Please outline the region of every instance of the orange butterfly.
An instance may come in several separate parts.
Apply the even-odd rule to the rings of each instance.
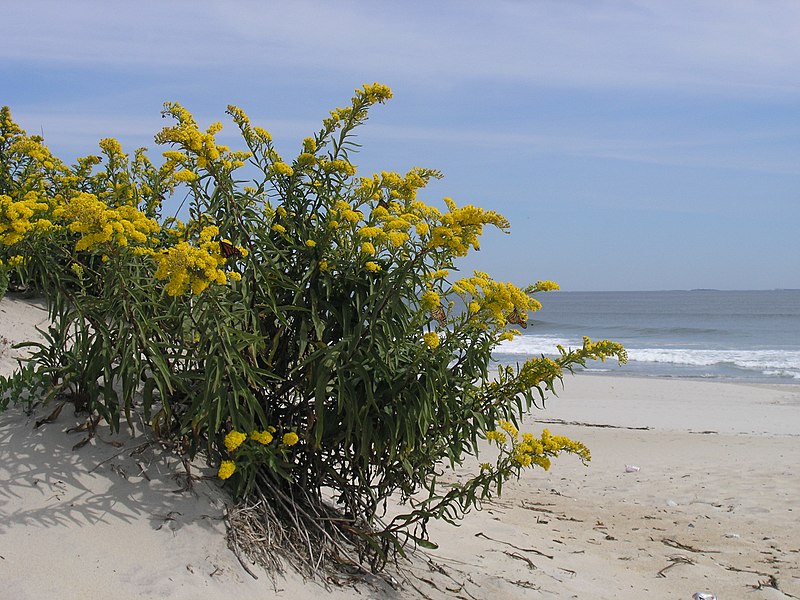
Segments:
[[[446,314],[443,306],[440,304],[434,308],[430,310],[430,314],[431,318],[436,320],[439,324],[443,324],[446,320]]]
[[[527,322],[517,308],[515,307],[508,317],[507,319],[508,323],[521,326],[523,329],[527,328]]]
[[[219,241],[219,247],[220,253],[224,258],[229,259],[233,257],[238,258],[242,256],[240,250],[235,246],[229,242],[225,241]]]

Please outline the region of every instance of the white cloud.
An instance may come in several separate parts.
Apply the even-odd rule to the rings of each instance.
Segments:
[[[800,166],[796,149],[786,149],[800,137],[800,131],[783,128],[749,128],[745,126],[732,130],[686,131],[674,130],[668,134],[650,135],[648,131],[617,131],[613,127],[597,128],[588,133],[579,127],[570,129],[561,124],[535,132],[481,127],[459,127],[413,126],[370,123],[359,135],[361,141],[373,148],[389,147],[399,142],[407,144],[409,153],[416,154],[414,147],[470,147],[475,152],[522,154],[528,156],[605,158],[619,161],[666,165],[747,170],[757,172],[799,174]],[[152,136],[168,123],[158,116],[100,115],[77,110],[66,113],[24,111],[12,115],[28,133],[43,133],[48,144],[59,153],[86,154],[96,151],[97,141],[107,136],[120,139],[128,150],[143,145],[158,153]],[[268,129],[276,139],[279,150],[289,152],[296,150],[300,140],[319,128],[320,122],[309,119],[274,119],[251,112],[250,119]],[[218,137],[221,142],[237,147],[241,146],[236,128],[225,114],[196,113],[195,117],[202,128],[219,119],[225,127]]]
[[[0,43],[0,58],[7,61],[51,61],[88,66],[110,64],[127,68],[175,69],[190,68],[197,71],[220,66],[250,68],[257,77],[259,68],[314,69],[321,73],[365,73],[385,80],[450,85],[465,81],[478,81],[561,86],[681,89],[695,93],[724,89],[732,93],[798,94],[800,87],[800,3],[786,0],[758,1],[583,2],[579,1],[413,2],[337,2],[307,1],[279,2],[244,1],[220,3],[215,1],[110,3],[53,0],[17,4],[5,12],[6,24]]]

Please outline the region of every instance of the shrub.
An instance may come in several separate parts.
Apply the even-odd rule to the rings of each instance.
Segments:
[[[521,289],[480,272],[458,278],[456,261],[478,246],[484,227],[509,228],[501,214],[445,199],[443,211],[420,200],[418,192],[441,173],[423,168],[358,177],[351,161],[355,129],[367,120],[369,108],[392,97],[388,88],[375,83],[357,90],[350,105],[332,111],[317,134],[304,140],[298,156],[288,161],[279,156],[268,132],[252,124],[241,108],[227,107],[247,149],[237,152],[216,142],[219,122],[202,131],[186,108],[167,103],[163,114],[175,121],[155,137],[166,147],[163,165],[155,167],[139,149],[131,159],[114,139],[100,141],[101,156],[89,156],[68,167],[15,125],[6,107],[0,116],[0,252],[14,288],[35,289],[47,298],[53,323],[44,344],[32,344],[34,365],[18,376],[73,400],[77,408],[101,416],[116,429],[140,405],[153,430],[191,458],[202,452],[235,497],[245,502],[261,499],[257,522],[285,525],[276,541],[283,551],[313,563],[307,552],[379,568],[409,541],[430,547],[426,526],[430,519],[456,520],[530,466],[549,467],[549,459],[567,451],[589,461],[589,451],[579,443],[545,432],[539,437],[517,432],[521,419],[572,367],[589,359],[626,358],[618,344],[585,340],[582,349],[559,349],[556,359],[540,356],[490,375],[492,351],[503,341],[513,338],[540,304],[535,295],[558,287],[547,280]],[[466,482],[442,490],[436,477],[477,454],[485,438],[502,448],[495,463],[484,463]],[[162,217],[163,199],[186,194],[189,220]],[[389,520],[383,513],[390,496],[409,507]]]

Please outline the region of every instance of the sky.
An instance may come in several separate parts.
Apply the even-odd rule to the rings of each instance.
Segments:
[[[97,152],[97,141],[116,136],[128,152],[145,145],[155,160],[162,150],[152,138],[166,124],[159,115],[165,101],[177,101],[190,110],[203,128],[216,120],[227,124],[218,139],[239,148],[225,109],[229,103],[242,107],[254,123],[270,131],[282,156],[298,153],[302,139],[316,132],[330,109],[347,104],[356,87],[377,81],[391,86],[395,98],[374,110],[357,137],[362,151],[352,159],[362,176],[385,170],[405,172],[414,165],[439,169],[446,175],[422,193],[421,199],[443,208],[442,197],[499,211],[511,221],[511,233],[486,232],[480,250],[461,262],[461,270],[484,269],[500,280],[523,284],[546,278],[559,282],[564,290],[763,289],[800,287],[800,4],[794,0],[716,0],[606,1],[602,0],[284,1],[146,1],[128,2],[1,0],[4,26],[0,42],[0,101],[27,132],[42,134],[51,150],[66,161]]]

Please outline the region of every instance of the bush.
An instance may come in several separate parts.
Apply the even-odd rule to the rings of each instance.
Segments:
[[[183,106],[168,102],[163,114],[176,122],[156,135],[156,141],[169,147],[159,168],[140,149],[130,158],[113,139],[100,141],[102,156],[89,156],[68,167],[15,125],[6,107],[0,115],[0,251],[12,288],[37,290],[47,298],[53,324],[44,343],[33,345],[34,366],[23,373],[53,394],[68,395],[78,408],[102,417],[116,429],[139,406],[157,434],[190,458],[202,452],[235,497],[261,506],[250,522],[284,525],[274,543],[302,562],[312,551],[338,562],[364,563],[377,570],[409,541],[430,547],[426,526],[431,518],[455,521],[529,466],[549,467],[549,459],[567,451],[589,461],[589,451],[579,443],[544,432],[538,437],[517,432],[521,419],[575,365],[612,356],[625,360],[624,350],[617,343],[584,341],[582,349],[558,349],[558,358],[536,357],[490,376],[492,351],[525,325],[529,312],[541,307],[535,295],[558,287],[547,280],[522,289],[479,272],[457,279],[456,261],[477,246],[484,227],[509,228],[500,214],[445,199],[445,211],[423,203],[417,193],[439,172],[423,168],[358,177],[351,161],[355,129],[367,120],[369,108],[392,97],[388,87],[373,83],[357,91],[349,106],[333,110],[317,134],[304,140],[296,159],[283,161],[266,131],[252,124],[241,108],[227,107],[247,149],[238,152],[216,143],[217,122],[203,132]],[[436,476],[477,454],[484,438],[501,447],[496,462],[482,464],[467,482],[441,490]],[[184,223],[161,215],[163,199],[187,195],[189,219]],[[410,507],[404,513],[385,520],[384,511],[390,496]]]

